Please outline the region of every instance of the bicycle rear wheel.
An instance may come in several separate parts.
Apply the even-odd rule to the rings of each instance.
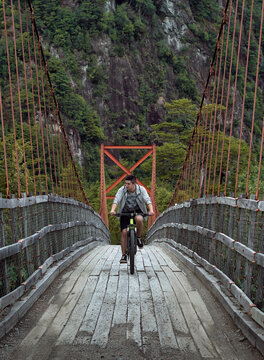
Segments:
[[[135,241],[136,241],[135,237],[135,233],[134,229],[131,229],[130,232],[130,274],[134,274],[134,267],[135,251]]]

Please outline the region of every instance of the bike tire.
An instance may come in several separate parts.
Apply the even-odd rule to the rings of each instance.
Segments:
[[[134,230],[130,230],[130,274],[134,274],[134,267],[135,251],[135,240],[136,242],[135,236],[135,232]]]

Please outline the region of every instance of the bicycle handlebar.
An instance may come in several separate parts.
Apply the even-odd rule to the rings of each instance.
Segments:
[[[116,213],[115,216],[125,216],[130,217],[139,215],[146,216],[153,216],[148,214],[149,213],[145,213],[139,212],[141,213],[134,212],[130,212],[128,213]]]

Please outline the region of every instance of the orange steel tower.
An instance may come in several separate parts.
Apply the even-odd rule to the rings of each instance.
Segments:
[[[113,199],[113,196],[107,196],[108,193],[117,185],[128,175],[132,174],[133,170],[134,170],[146,159],[152,154],[153,155],[152,166],[152,176],[151,187],[150,191],[138,178],[137,183],[145,187],[151,198],[153,204],[154,216],[148,218],[148,228],[153,223],[159,214],[157,209],[155,189],[156,185],[156,146],[155,144],[148,146],[110,146],[101,144],[101,188],[100,205],[100,209],[99,213],[108,227],[107,199]],[[150,150],[130,168],[128,169],[119,162],[108,150],[112,149],[127,149],[131,150],[144,149]],[[104,155],[106,155],[116,164],[124,171],[124,174],[117,179],[113,184],[106,189],[105,183],[104,160]]]

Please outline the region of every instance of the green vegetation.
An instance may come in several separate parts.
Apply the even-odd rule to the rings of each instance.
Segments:
[[[215,47],[215,40],[221,21],[220,3],[207,0],[189,0],[190,7],[184,3],[179,4],[193,20],[188,26],[190,30],[182,40],[185,44],[180,52],[174,53],[165,40],[160,21],[167,16],[168,10],[162,0],[118,0],[115,12],[107,9],[106,0],[84,0],[75,4],[58,0],[33,0],[34,16],[43,41],[49,72],[65,127],[77,129],[80,135],[85,161],[83,169],[78,168],[83,177],[86,192],[92,205],[99,211],[99,175],[100,143],[125,144],[149,144],[153,142],[157,144],[157,200],[160,211],[164,210],[176,184],[192,133],[200,101],[200,95],[196,85],[196,75],[191,72],[188,63],[190,59],[189,43],[197,48],[208,48],[212,52]],[[251,111],[254,99],[254,78],[258,41],[259,15],[255,12],[253,16],[253,27],[256,34],[251,40],[252,54],[250,58],[250,68],[244,121],[247,127],[251,126],[252,113]],[[119,65],[127,61],[135,73],[133,97],[126,89],[120,90],[109,81],[109,65],[116,58]],[[5,108],[10,108],[10,101],[4,37],[0,37],[0,84],[3,95]],[[7,114],[6,136],[9,154],[8,163],[13,172],[12,181],[16,184],[16,161],[13,148],[11,115]],[[25,129],[27,156],[31,157],[27,124],[27,116],[25,86],[24,79],[21,79],[21,91],[22,115]],[[255,128],[256,137],[260,139],[263,110],[262,92],[258,90],[257,94]],[[151,176],[151,158],[134,171],[144,183],[149,183]],[[133,165],[144,152],[135,153],[119,151],[119,160],[126,166]],[[236,161],[237,141],[232,138],[231,142],[230,189],[233,184]],[[122,170],[110,165],[106,170],[106,182],[110,184],[115,179],[122,174]],[[246,170],[243,168],[248,152],[247,145],[243,143],[241,159],[242,177],[238,187],[243,189]],[[161,115],[152,119],[152,112],[160,96],[166,100],[165,107],[160,106]],[[117,97],[119,103],[126,103],[124,107],[114,111],[110,104],[114,93]],[[258,145],[254,150],[252,171],[257,177],[257,161]],[[21,139],[18,143],[19,164],[20,172],[24,175],[24,165],[21,156]],[[0,159],[1,170],[0,189],[4,194],[4,161]],[[23,67],[20,35],[18,35],[18,43],[19,71]],[[37,94],[32,94],[30,81],[28,80],[29,101],[37,103]],[[238,80],[239,93],[243,94],[244,78],[241,74]],[[246,6],[246,29],[249,25],[249,6]],[[0,5],[0,28],[3,29],[3,13]],[[225,138],[224,161],[226,161],[228,138]],[[32,175],[29,167],[29,187],[32,192]],[[10,55],[14,52],[11,39],[9,39]],[[245,54],[247,39],[240,50]],[[17,93],[14,98],[15,106],[19,106]],[[26,32],[25,17],[23,17],[23,31]],[[10,63],[15,74],[15,61]],[[261,1],[257,0],[257,8],[261,9]],[[106,42],[107,46],[97,46],[101,42]],[[10,26],[10,14],[7,8],[8,21]],[[224,135],[219,134],[220,145]],[[25,181],[21,175],[21,187]],[[263,66],[259,75],[263,77]],[[22,40],[27,41],[25,32]],[[16,111],[16,121],[20,116]],[[40,154],[42,164],[44,154]],[[216,167],[220,167],[219,158]],[[125,71],[120,65],[120,72]],[[0,147],[4,146],[1,138]],[[103,48],[107,55],[101,53]],[[26,49],[25,57],[29,57]]]
[[[144,73],[138,75],[139,93],[139,100],[135,99],[138,108],[139,114],[127,112],[110,114],[105,106],[105,115],[112,120],[115,129],[115,143],[139,144],[151,142],[149,130],[146,125],[146,115],[161,93],[166,91],[168,66],[172,68],[176,76],[175,86],[178,90],[179,96],[186,97],[198,102],[199,98],[194,79],[188,72],[186,68],[186,62],[183,56],[175,56],[162,39],[163,35],[160,29],[160,22],[158,17],[162,12],[161,2],[149,0],[118,1],[116,11],[107,11],[105,0],[85,1],[72,9],[67,6],[61,7],[59,1],[53,1],[49,0],[44,3],[39,0],[34,0],[33,4],[37,24],[46,41],[62,55],[58,58],[52,57],[47,53],[48,65],[61,113],[66,124],[79,130],[88,165],[85,169],[85,177],[88,182],[97,180],[99,176],[99,169],[95,159],[98,158],[99,147],[93,147],[104,140],[100,120],[93,109],[95,105],[96,98],[107,98],[108,85],[104,64],[99,64],[97,54],[94,47],[94,42],[104,34],[110,37],[112,44],[112,56],[122,57],[127,55],[137,58],[138,50],[145,46],[145,41],[152,37],[152,41],[156,42],[156,61],[152,53],[145,52]],[[86,100],[80,95],[82,74],[75,56],[88,65],[86,74],[93,88],[93,100],[90,105],[85,105]],[[136,136],[134,132],[136,120],[140,128],[140,133]],[[126,119],[126,127],[119,127],[120,118]],[[133,155],[128,155],[128,161],[134,161]],[[69,84],[73,81],[75,85],[74,88]],[[111,171],[106,176],[112,177]],[[148,31],[152,28],[153,32]]]
[[[18,159],[16,161],[16,155],[13,136],[11,133],[7,136],[5,147],[6,147],[7,159],[6,158],[8,168],[9,190],[10,194],[18,195],[17,191],[18,185],[18,176],[19,176],[19,181],[21,188],[25,189],[26,177],[26,172],[28,179],[30,192],[34,190],[33,185],[33,180],[28,170],[25,171],[25,166],[23,154],[22,143],[21,139],[17,142],[17,155]],[[5,162],[4,157],[1,157],[0,162],[0,191],[5,197],[6,193],[6,185],[5,166]],[[4,141],[0,141],[0,153],[4,155],[3,142]],[[17,162],[18,164],[19,175],[18,175],[17,170]],[[28,142],[27,144],[26,144],[28,149]]]

